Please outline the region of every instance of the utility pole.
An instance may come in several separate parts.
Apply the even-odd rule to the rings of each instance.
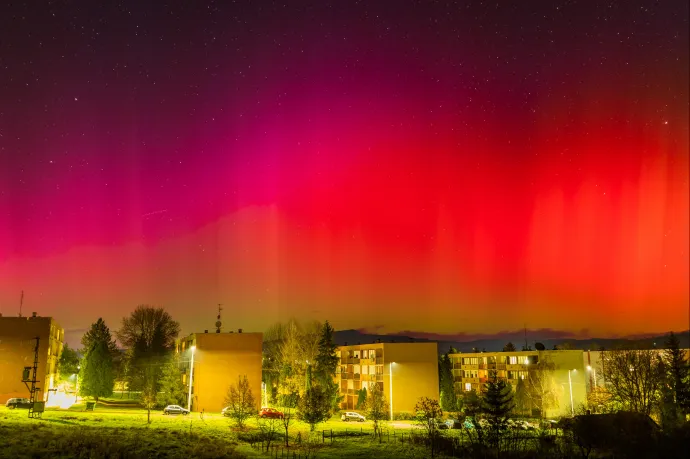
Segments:
[[[24,295],[24,291],[22,289],[21,293],[20,302],[19,313],[19,317],[22,317],[22,311]]]
[[[40,391],[40,387],[36,387],[37,379],[38,360],[39,352],[39,345],[40,339],[38,336],[35,338],[34,357],[33,367],[24,367],[22,378],[22,380],[30,392],[30,405],[28,414],[29,418],[41,417],[43,409],[35,410],[36,394]]]

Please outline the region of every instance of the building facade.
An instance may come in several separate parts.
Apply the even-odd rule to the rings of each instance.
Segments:
[[[341,410],[356,410],[359,391],[363,389],[369,390],[375,383],[383,391],[385,399],[392,407],[393,413],[406,412],[414,412],[415,405],[421,396],[439,400],[438,369],[438,350],[436,342],[425,342],[423,343],[380,343],[343,346],[338,348],[340,363],[336,376],[342,398]]]
[[[38,348],[37,385],[36,401],[47,401],[57,385],[57,364],[62,351],[64,336],[64,330],[51,317],[41,317],[34,314],[30,317],[0,317],[0,403],[4,404],[9,398],[19,397],[30,398],[30,391],[22,380],[22,374],[24,367],[33,367],[35,351],[36,338],[38,338]]]
[[[258,411],[260,407],[262,374],[262,355],[263,333],[243,333],[240,329],[238,332],[220,333],[196,333],[177,340],[176,350],[180,355],[183,382],[189,391],[190,379],[192,387],[191,407],[192,411],[220,412],[225,406],[225,399],[230,385],[237,385],[240,378],[246,376]]]
[[[498,378],[507,381],[515,392],[520,382],[534,391],[549,395],[544,400],[550,399],[551,401],[540,406],[541,402],[528,401],[530,415],[542,410],[545,417],[568,416],[577,411],[580,406],[586,402],[588,387],[587,381],[588,375],[583,359],[583,352],[579,350],[528,351],[462,353],[450,354],[455,384],[456,393],[475,391],[479,393],[484,392],[491,373],[495,371]]]

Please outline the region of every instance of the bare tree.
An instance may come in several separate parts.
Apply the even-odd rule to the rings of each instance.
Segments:
[[[379,422],[388,419],[387,402],[384,396],[382,388],[376,383],[370,386],[370,391],[366,399],[365,406],[367,418],[374,422],[374,434],[379,436],[380,441],[382,432]]]
[[[415,406],[415,412],[418,413],[417,418],[418,424],[424,429],[430,445],[431,453],[431,457],[434,458],[435,448],[435,440],[438,435],[438,425],[443,415],[442,410],[438,401],[427,397],[420,397]]]
[[[122,325],[120,329],[116,332],[116,336],[122,345],[127,348],[133,348],[137,343],[142,343],[149,349],[155,350],[156,352],[172,350],[180,329],[179,323],[174,320],[163,308],[155,308],[145,305],[140,305],[127,317],[123,318]]]
[[[548,358],[542,358],[538,363],[530,366],[526,382],[526,395],[532,408],[538,410],[542,417],[546,416],[546,410],[558,408],[558,399],[554,377],[555,365]]]
[[[283,416],[281,419],[283,427],[285,431],[285,446],[289,448],[289,427],[291,423],[292,419],[293,412],[296,402],[294,394],[286,397],[282,400],[284,400]]]
[[[607,389],[611,395],[612,401],[619,403],[625,410],[638,412],[649,415],[659,399],[661,387],[664,381],[664,367],[659,353],[654,350],[620,349],[621,350],[602,351],[601,358],[603,371],[606,376]]]
[[[256,412],[256,408],[254,398],[246,376],[241,376],[237,385],[230,385],[225,401],[225,403],[228,408],[230,418],[234,420],[238,428],[243,428],[246,420]]]
[[[257,424],[261,433],[262,440],[265,441],[266,451],[270,450],[271,443],[278,438],[278,430],[281,426],[281,419],[275,417],[263,418],[257,416]]]
[[[283,397],[294,395],[303,396],[307,388],[307,368],[315,363],[319,348],[319,342],[321,335],[321,325],[317,322],[311,322],[305,325],[301,325],[293,319],[281,326],[279,330],[281,337],[276,357],[277,361],[274,366],[280,370],[280,379],[278,391]]]

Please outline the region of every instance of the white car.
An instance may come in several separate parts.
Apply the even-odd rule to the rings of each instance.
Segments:
[[[171,414],[180,414],[187,415],[190,411],[178,405],[169,405],[164,408],[163,413],[164,414],[166,415]]]
[[[341,420],[347,422],[352,421],[363,422],[367,419],[366,418],[360,414],[355,412],[346,412],[341,415]]]

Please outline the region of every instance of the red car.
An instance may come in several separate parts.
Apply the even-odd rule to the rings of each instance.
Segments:
[[[283,419],[284,415],[283,413],[273,408],[262,408],[259,414],[259,417],[264,418],[276,418]]]

